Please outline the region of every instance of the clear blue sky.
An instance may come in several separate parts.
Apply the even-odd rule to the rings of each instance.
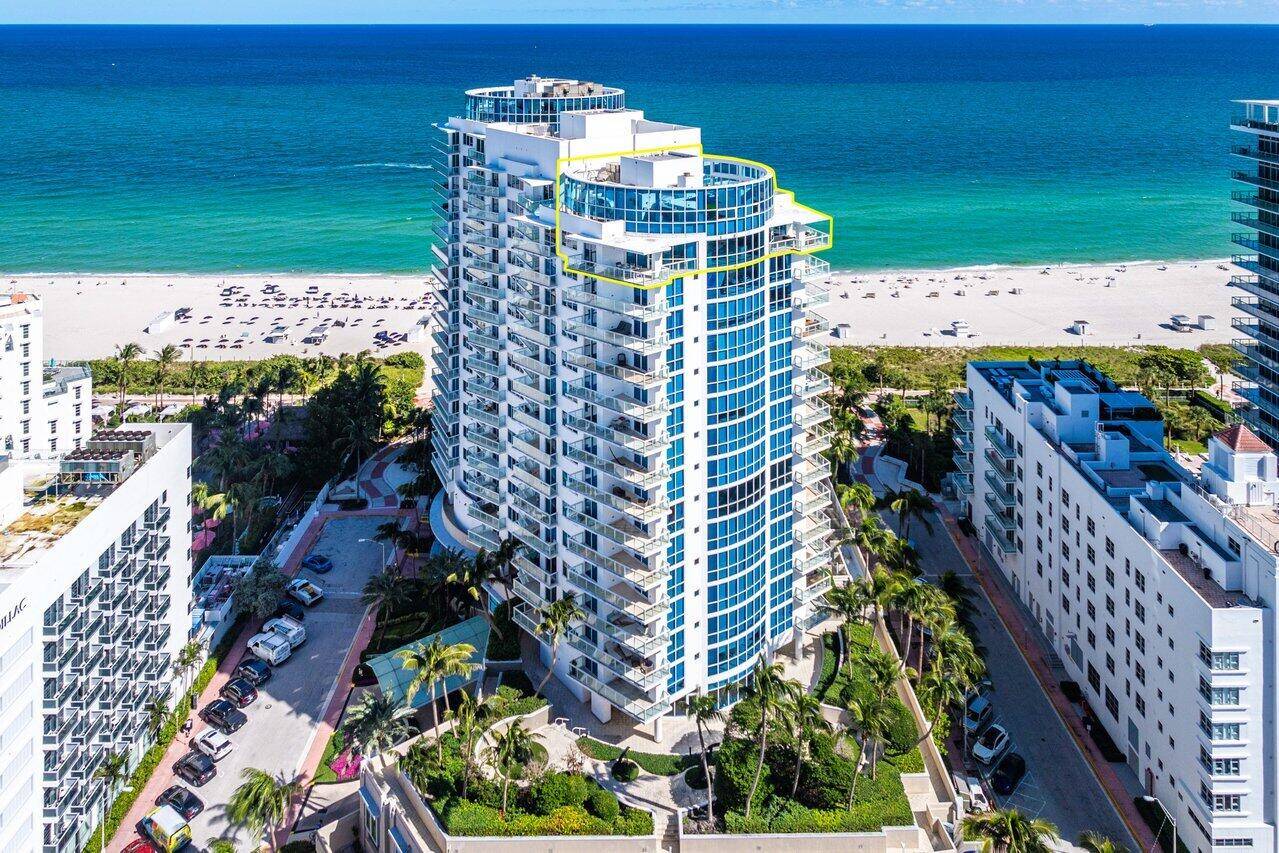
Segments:
[[[297,24],[334,23],[658,23],[1223,23],[1279,23],[1279,0],[703,0],[471,0],[191,0],[0,0],[0,23],[220,23],[274,23]]]

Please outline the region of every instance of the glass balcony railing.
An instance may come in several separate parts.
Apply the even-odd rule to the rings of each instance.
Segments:
[[[568,397],[592,404],[612,411],[641,423],[652,423],[664,420],[668,411],[664,398],[659,397],[656,401],[645,401],[623,392],[614,391],[606,393],[590,388],[579,382],[566,384],[566,392]]]
[[[669,505],[666,501],[653,498],[645,499],[634,491],[621,486],[614,486],[607,489],[595,486],[570,474],[563,473],[563,483],[570,491],[609,506],[626,514],[640,524],[651,524],[665,518],[669,512]]]
[[[589,420],[576,414],[565,413],[562,418],[565,426],[584,432],[622,449],[648,453],[665,447],[666,439],[664,429],[655,429],[647,433],[640,432],[624,417],[618,417],[607,423],[601,423]]]
[[[617,644],[609,641],[596,645],[591,643],[577,632],[572,632],[569,638],[570,645],[577,651],[606,669],[614,675],[623,679],[643,691],[651,690],[664,684],[669,675],[669,665],[656,665],[646,658],[631,654]]]
[[[967,454],[961,452],[957,452],[952,455],[952,460],[958,470],[964,473],[970,474],[974,471],[974,466],[972,461]]]
[[[667,580],[667,573],[664,561],[656,557],[643,561],[624,549],[620,549],[608,556],[586,545],[578,539],[569,539],[567,545],[568,552],[585,561],[600,571],[604,571],[618,580],[631,583],[643,590],[650,590]]]
[[[1016,455],[1015,449],[1011,446],[1004,436],[993,426],[986,426],[985,433],[988,443],[988,451],[993,451],[1000,460],[1009,461],[1015,459]]]
[[[984,478],[989,487],[988,499],[993,499],[1000,509],[1011,508],[1015,503],[1015,497],[1008,490],[1008,484],[998,478],[992,470],[986,470]]]
[[[987,449],[986,454],[987,460],[991,463],[987,468],[987,472],[996,477],[1001,484],[1009,485],[1015,483],[1016,479],[1016,473],[996,454],[992,450]]]
[[[644,558],[652,558],[665,551],[666,545],[659,537],[656,532],[644,530],[623,519],[607,523],[586,514],[580,506],[565,506],[562,511],[567,520],[584,528],[599,536],[616,544],[627,548]]]
[[[604,603],[609,607],[647,625],[665,619],[670,603],[663,597],[656,601],[650,601],[628,584],[616,581],[607,587],[602,583],[589,577],[577,566],[567,571],[566,576],[568,582],[576,586]]]
[[[990,538],[998,549],[1004,553],[1009,554],[1013,553],[1017,550],[1015,543],[1008,538],[1008,532],[995,523],[992,519],[992,514],[987,514],[984,521],[985,528],[990,534]]]
[[[970,433],[961,431],[956,431],[951,434],[953,442],[963,454],[969,454],[973,452],[973,443],[971,439]]]
[[[669,699],[654,699],[630,687],[630,692],[619,687],[626,684],[622,680],[604,681],[575,666],[570,671],[570,677],[608,701],[620,710],[641,722],[648,722],[668,712],[672,706]]]
[[[569,320],[565,325],[567,332],[585,337],[591,340],[620,347],[645,356],[655,356],[663,354],[669,342],[664,331],[655,325],[652,332],[642,330],[630,321],[622,321],[610,327],[600,327],[582,320]]]
[[[563,293],[564,300],[608,311],[616,315],[633,318],[645,322],[656,322],[662,320],[668,315],[670,310],[664,297],[659,292],[655,302],[643,303],[601,295],[588,285],[568,288]],[[637,294],[646,294],[646,291],[633,291]]]
[[[623,482],[642,489],[654,489],[664,484],[669,474],[660,454],[654,457],[656,461],[652,467],[638,464],[633,459],[626,456],[616,456],[610,459],[588,449],[585,442],[576,442],[564,446],[564,452],[566,457]]]

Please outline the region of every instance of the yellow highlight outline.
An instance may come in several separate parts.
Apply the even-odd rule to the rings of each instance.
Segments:
[[[555,220],[555,254],[560,258],[565,272],[584,276],[641,290],[649,290],[663,287],[678,278],[742,269],[775,258],[794,254],[805,255],[825,251],[833,247],[835,229],[833,216],[795,201],[794,192],[781,188],[777,183],[777,172],[768,164],[743,158],[705,153],[701,143],[687,143],[646,148],[560,157],[556,159],[554,204]],[[671,276],[651,284],[640,284],[571,267],[569,256],[563,251],[561,217],[562,195],[562,182],[565,164],[576,161],[660,153],[694,148],[700,156],[758,167],[766,172],[772,180],[776,194],[788,196],[794,206],[817,216],[828,223],[828,239],[824,245],[802,249],[790,247],[767,253],[763,256],[749,261],[721,266],[675,271]]]

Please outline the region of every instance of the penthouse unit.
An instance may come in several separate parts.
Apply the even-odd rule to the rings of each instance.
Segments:
[[[80,851],[108,805],[103,781],[92,776],[109,752],[124,752],[132,769],[150,745],[145,710],[151,699],[168,700],[174,684],[171,662],[190,632],[190,426],[182,423],[99,433],[59,461],[0,459],[0,780],[0,846],[13,851]]]
[[[809,254],[830,245],[829,218],[796,203],[765,165],[703,153],[699,128],[651,120],[624,105],[621,90],[584,82],[530,78],[506,87],[468,92],[466,114],[440,127],[443,135],[436,276],[443,302],[434,358],[434,466],[445,486],[435,520],[477,548],[493,549],[508,535],[525,545],[515,589],[517,622],[531,632],[544,605],[571,592],[587,613],[557,656],[558,675],[605,720],[615,711],[654,726],[689,692],[713,692],[730,699],[756,659],[799,635],[829,581],[824,571],[830,557],[824,392],[825,322],[808,311],[827,297],[821,282],[829,267]]]
[[[1231,120],[1232,129],[1244,135],[1230,150],[1242,167],[1232,170],[1231,177],[1245,188],[1231,193],[1232,200],[1247,208],[1231,212],[1232,223],[1243,230],[1232,233],[1232,241],[1248,253],[1233,255],[1233,262],[1244,274],[1232,276],[1231,283],[1247,295],[1231,297],[1232,304],[1246,315],[1231,321],[1246,337],[1234,340],[1233,347],[1245,357],[1234,370],[1243,380],[1234,387],[1246,401],[1239,413],[1248,425],[1273,446],[1279,446],[1279,100],[1246,100],[1238,102],[1243,112]]]
[[[1181,839],[1194,852],[1235,846],[1275,851],[1276,686],[1274,605],[1279,544],[1279,472],[1269,447],[1244,425],[1231,426],[1209,440],[1209,459],[1197,476],[1164,451],[1164,424],[1154,405],[1140,393],[1123,390],[1085,362],[970,362],[956,441],[963,461],[957,476],[961,502],[986,550],[1081,689],[1095,720],[1105,728],[1145,787],[1175,817]]]

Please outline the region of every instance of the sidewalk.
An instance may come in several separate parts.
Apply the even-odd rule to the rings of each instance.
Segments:
[[[1082,720],[1060,690],[1036,628],[1025,621],[1016,601],[1012,600],[1000,579],[993,576],[972,540],[960,531],[955,517],[946,509],[939,506],[939,513],[950,537],[982,586],[998,617],[1013,640],[1052,705],[1130,832],[1144,850],[1153,849],[1157,842],[1153,834],[1135,807],[1130,789],[1109,762],[1102,755],[1084,728]]]

